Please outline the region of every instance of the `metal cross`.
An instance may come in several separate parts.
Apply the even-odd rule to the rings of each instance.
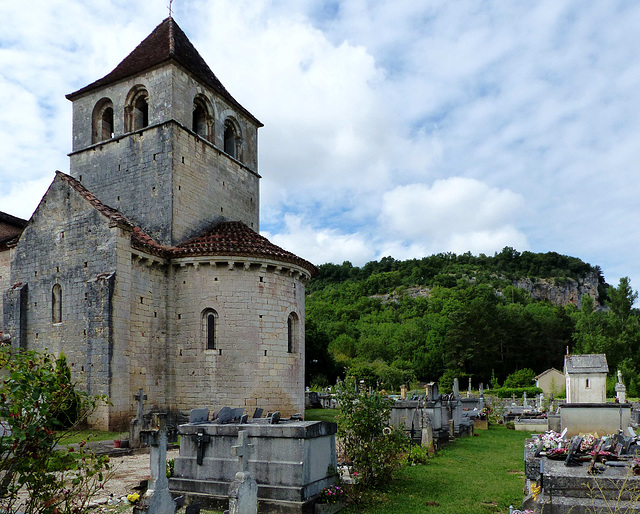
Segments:
[[[171,19],[172,15],[172,4],[173,0],[169,0],[169,7],[168,5],[169,11],[169,16]]]
[[[231,447],[234,456],[238,457],[239,472],[246,472],[248,467],[248,460],[250,455],[253,451],[254,445],[252,444],[248,444],[248,438],[245,430],[240,430],[238,433],[238,444]]]

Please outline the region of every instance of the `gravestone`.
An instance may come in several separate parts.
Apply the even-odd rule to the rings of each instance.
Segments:
[[[400,390],[400,395],[402,400],[405,400],[407,395],[407,389],[406,385],[402,384]]]
[[[471,377],[469,377],[468,382],[468,386],[467,397],[470,398],[472,394],[472,381]]]
[[[458,378],[454,378],[453,385],[453,396],[455,399],[459,399],[460,398],[459,383]]]
[[[167,438],[166,415],[159,414],[156,421],[157,428],[142,432],[143,437],[150,446],[150,477],[144,503],[148,505],[146,510],[146,514],[175,514],[175,504],[168,486],[168,479],[166,475],[166,460]]]
[[[620,369],[617,372],[618,381],[615,385],[616,397],[618,403],[626,403],[627,399],[626,398],[626,387],[622,381],[622,375]]]
[[[527,391],[523,392],[523,408],[527,409],[529,406],[527,400],[527,396],[526,392]]]
[[[238,444],[232,447],[232,454],[238,458],[238,470],[231,484],[229,492],[229,514],[253,514],[257,513],[257,497],[258,487],[256,482],[248,471],[248,461],[254,445],[249,444],[246,430],[240,430],[238,433]]]
[[[144,428],[144,401],[148,398],[141,387],[136,395],[135,393],[134,398],[137,402],[137,415],[131,422],[129,433],[130,445],[133,448],[137,448],[141,447],[140,433]]]

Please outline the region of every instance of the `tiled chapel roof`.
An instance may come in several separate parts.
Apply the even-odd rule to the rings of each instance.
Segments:
[[[565,355],[565,374],[578,373],[608,373],[609,370],[605,354],[576,354],[574,355]]]
[[[66,96],[70,101],[82,94],[115,82],[125,79],[171,60],[173,60],[206,84],[240,110],[259,126],[263,124],[237,102],[222,84],[212,71],[185,34],[172,17],[168,17],[121,62],[117,65],[115,69],[102,78]]]
[[[233,255],[265,257],[298,265],[305,268],[315,275],[317,271],[314,265],[272,243],[268,239],[254,231],[245,224],[238,221],[220,222],[199,236],[178,245],[173,251],[174,256],[201,255]]]
[[[58,170],[55,175],[66,182],[93,206],[97,210],[117,225],[127,227],[132,230],[131,242],[132,246],[155,255],[167,258],[174,258],[192,256],[209,256],[248,257],[265,258],[297,265],[309,271],[312,276],[317,274],[317,269],[313,264],[274,244],[239,221],[228,221],[218,223],[200,235],[175,246],[160,245],[140,228],[136,226],[118,211],[102,203],[76,179]]]

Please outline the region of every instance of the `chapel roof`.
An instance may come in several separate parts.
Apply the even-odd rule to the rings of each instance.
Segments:
[[[579,355],[565,355],[565,366],[564,364],[565,373],[608,373],[609,370],[605,354],[583,354]]]
[[[210,87],[260,126],[264,125],[257,119],[238,102],[230,94],[215,75],[185,34],[172,17],[168,17],[164,20],[122,61],[107,75],[84,87],[66,96],[70,101],[85,93],[112,83],[125,79],[172,60]]]
[[[553,368],[550,368],[537,375],[535,378],[537,380],[546,375],[554,372],[562,375],[563,373],[555,368],[551,367]]]
[[[11,246],[16,243],[20,235],[26,226],[28,221],[14,216],[4,212],[0,211],[0,251],[8,249]]]
[[[147,234],[138,228],[134,229],[132,240],[133,245],[142,249],[171,258],[198,256],[234,256],[265,258],[297,265],[308,270],[313,276],[317,274],[317,268],[311,263],[272,243],[266,238],[257,233],[241,221],[224,221],[217,223],[201,234],[184,242],[172,247],[159,245]]]

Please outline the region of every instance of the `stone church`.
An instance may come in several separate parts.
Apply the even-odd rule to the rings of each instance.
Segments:
[[[226,90],[171,16],[165,20],[109,74],[66,97],[73,103],[73,137],[69,174],[58,172],[29,222],[3,214],[0,218],[1,333],[13,346],[65,354],[75,379],[90,393],[108,395],[111,404],[101,406],[90,421],[95,428],[125,429],[136,412],[135,393],[144,388],[147,409],[183,412],[195,407],[245,407],[250,416],[255,407],[291,414],[304,409],[304,335],[305,285],[317,269],[312,264],[259,236],[259,178],[257,156],[257,131],[263,125]]]

